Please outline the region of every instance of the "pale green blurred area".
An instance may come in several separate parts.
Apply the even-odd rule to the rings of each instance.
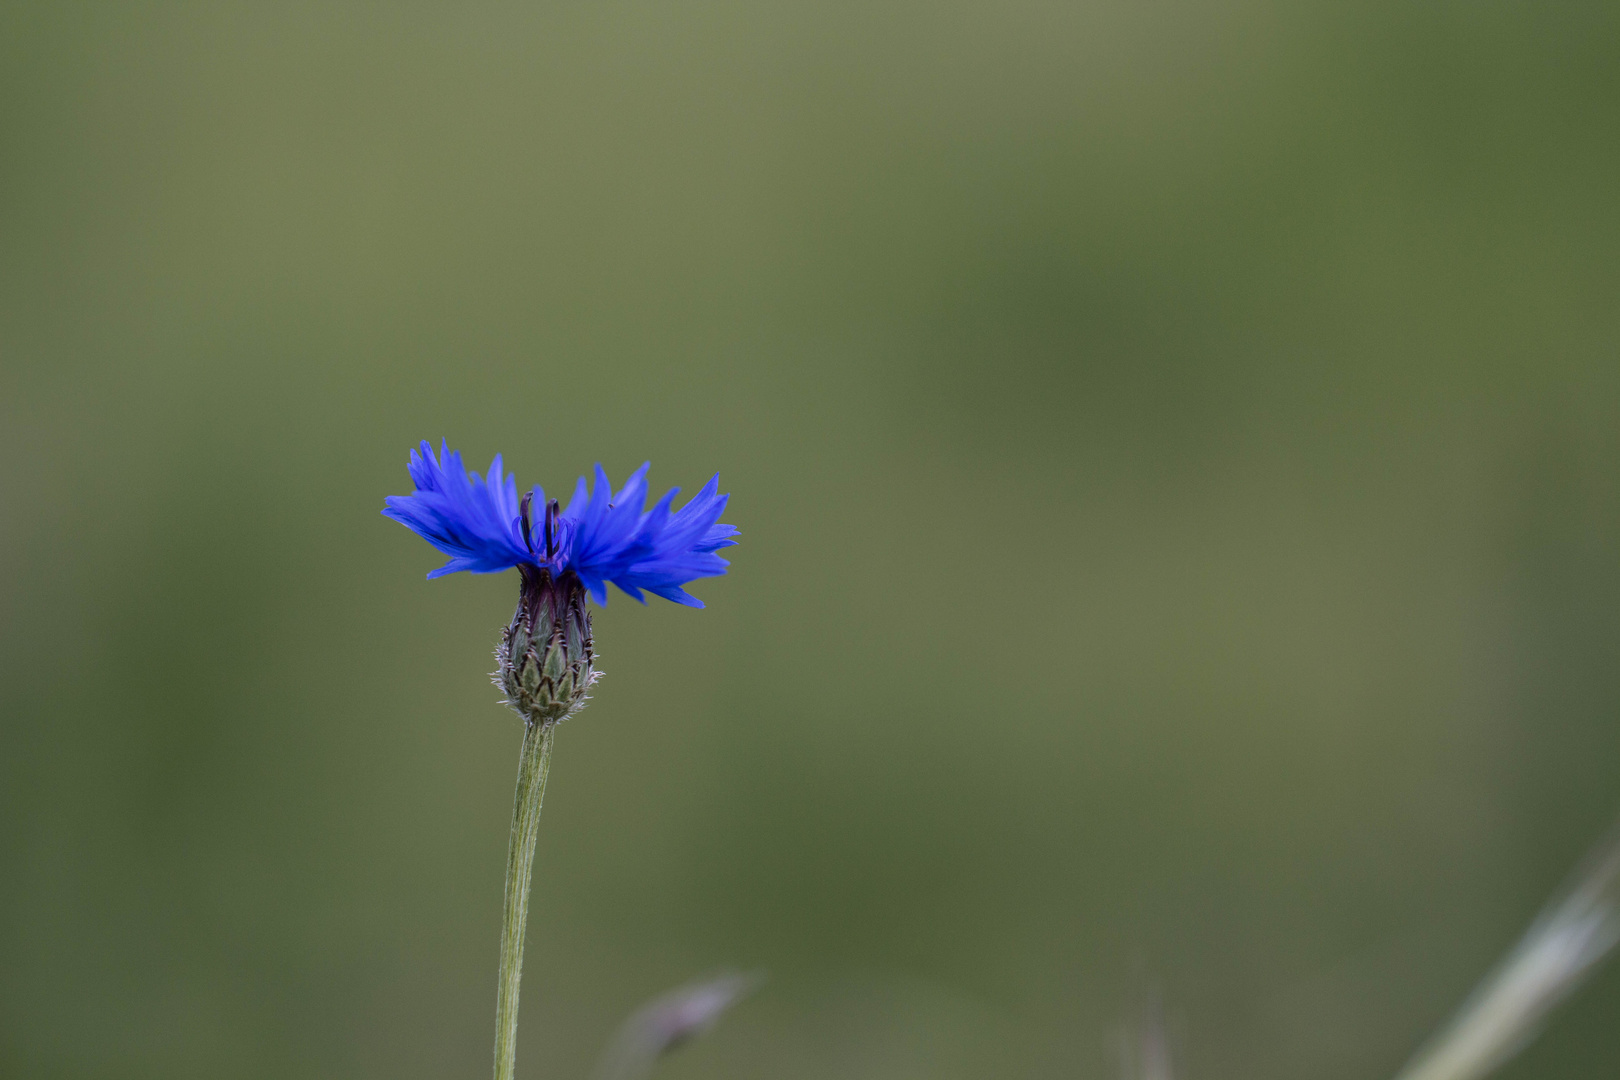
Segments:
[[[1119,1038],[1146,994],[1165,1001],[1180,1068],[1192,1080],[1387,1078],[1508,945],[1620,805],[1620,13],[1613,4],[724,3],[22,4],[0,7],[0,975],[0,1076],[24,1078],[477,1078],[489,1070],[501,880],[519,731],[484,675],[517,591],[513,576],[422,580],[443,557],[378,513],[418,439],[447,437],[481,470],[497,449],[522,482],[562,488],[599,459],[617,479],[649,457],[655,489],[720,475],[742,536],[730,576],[697,584],[705,612],[616,598],[596,622],[606,675],[592,708],[560,733],[540,840],[519,1068],[526,1077],[580,1078],[619,1019],[649,996],[723,964],[769,970],[770,982],[660,1076],[797,1080],[1115,1077]],[[1620,970],[1604,971],[1504,1077],[1585,1078],[1620,1072]]]

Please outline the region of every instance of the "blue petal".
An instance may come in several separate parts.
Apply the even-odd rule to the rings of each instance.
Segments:
[[[410,454],[409,471],[417,490],[412,495],[387,497],[383,514],[406,525],[452,559],[431,575],[436,577],[462,570],[474,572],[498,572],[530,559],[512,522],[516,512],[515,482],[502,476],[501,458],[497,455],[485,480],[463,469],[460,456],[443,443],[437,457],[427,442]]]

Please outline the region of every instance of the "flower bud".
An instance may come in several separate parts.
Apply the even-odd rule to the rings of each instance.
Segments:
[[[586,608],[586,592],[578,577],[569,572],[556,578],[546,569],[523,566],[520,599],[512,621],[503,632],[496,653],[498,667],[493,679],[506,695],[505,703],[531,724],[545,725],[560,722],[578,711],[587,702],[587,692],[600,676],[595,667],[590,614]]]

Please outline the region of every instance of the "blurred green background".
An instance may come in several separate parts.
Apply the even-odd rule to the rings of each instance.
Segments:
[[[520,730],[485,677],[516,577],[422,579],[443,557],[378,513],[418,439],[447,437],[481,471],[498,449],[523,483],[563,489],[597,460],[617,479],[648,457],[656,490],[720,475],[742,536],[730,576],[697,584],[706,612],[615,599],[596,622],[607,676],[590,711],[561,731],[540,843],[519,1066],[527,1077],[581,1077],[617,1021],[646,997],[723,964],[769,970],[770,984],[660,1075],[793,1080],[1115,1077],[1120,1030],[1148,994],[1165,1001],[1183,1075],[1198,1080],[1387,1078],[1514,938],[1620,806],[1620,9],[1611,4],[749,2],[323,3],[14,3],[0,7],[0,762],[0,1076],[24,1078],[437,1078],[488,1074],[504,849]],[[1582,1078],[1620,1073],[1620,970],[1606,970],[1505,1077]]]

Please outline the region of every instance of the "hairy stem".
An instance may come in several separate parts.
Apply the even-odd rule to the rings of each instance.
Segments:
[[[499,973],[494,1080],[514,1080],[520,981],[532,867],[544,788],[556,725],[549,723],[526,723],[522,748],[508,853]]]

